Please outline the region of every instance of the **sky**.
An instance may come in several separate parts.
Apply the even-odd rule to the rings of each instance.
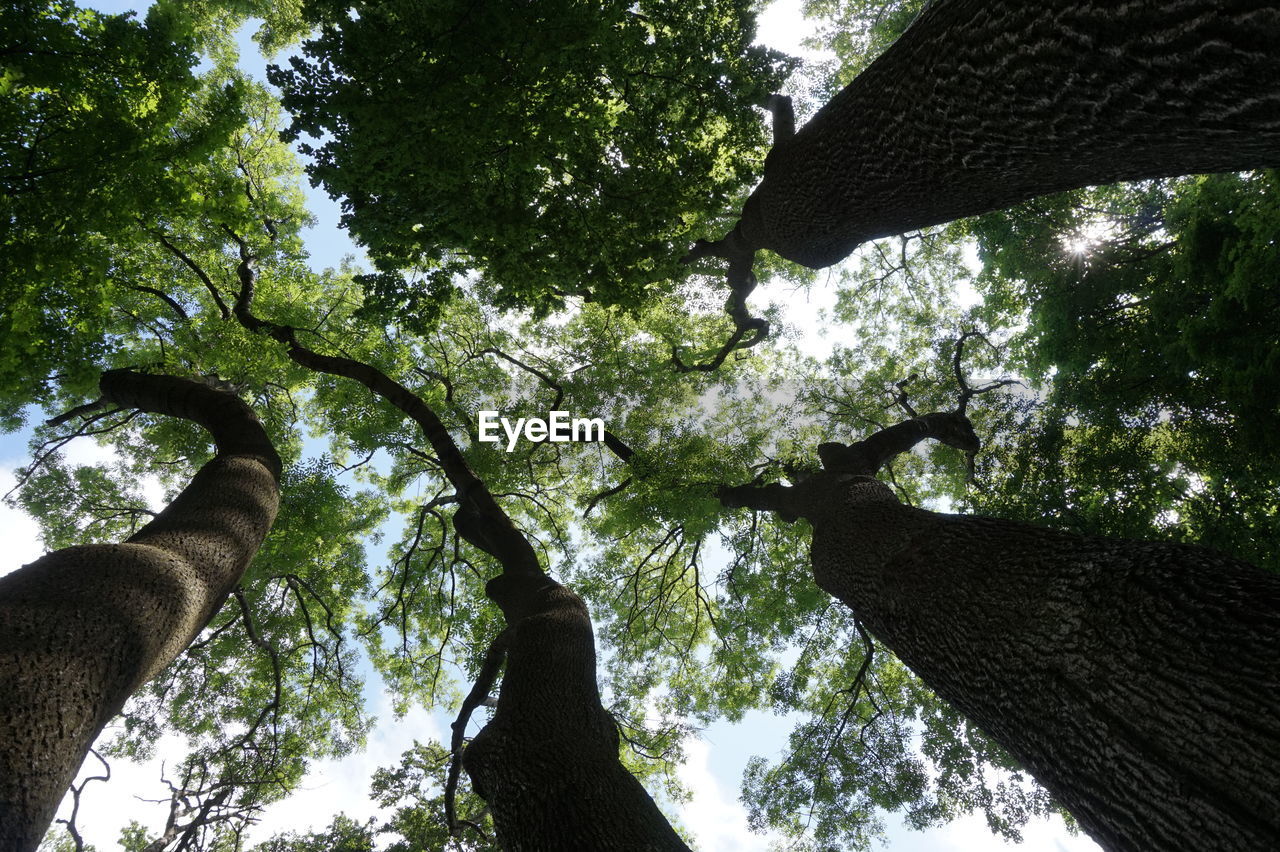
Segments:
[[[678,773],[694,797],[679,812],[680,821],[694,834],[699,852],[766,852],[770,839],[749,832],[744,808],[737,798],[742,771],[749,757],[758,753],[775,758],[784,746],[792,723],[757,711],[738,724],[716,723],[687,745],[687,760]],[[394,724],[387,696],[372,690],[372,713],[383,721],[371,732],[367,749],[344,760],[319,762],[293,797],[270,807],[250,839],[261,841],[278,831],[320,829],[340,810],[359,819],[375,813],[368,796],[368,781],[375,768],[393,766],[416,739],[446,740],[449,716],[416,709]],[[102,852],[114,849],[121,828],[134,818],[159,831],[167,809],[139,800],[169,798],[160,776],[165,754],[173,766],[181,744],[165,741],[157,750],[157,759],[139,766],[112,760],[112,781],[90,784],[83,797],[78,822],[84,837]],[[1099,848],[1083,836],[1069,836],[1058,819],[1034,822],[1024,832],[1024,844],[1015,847],[992,836],[981,817],[970,817],[928,832],[908,831],[890,815],[885,848],[897,852],[987,852],[1021,849],[1031,852],[1090,852]],[[336,267],[345,254],[362,255],[338,227],[339,207],[322,191],[307,186],[308,204],[318,223],[304,235],[316,267]],[[20,511],[0,505],[1,575],[42,555],[35,522]],[[799,43],[807,31],[798,0],[780,0],[766,8],[759,22],[759,40],[795,56],[806,53]],[[832,292],[819,286],[787,301],[788,320],[805,329],[809,345],[823,351],[830,345],[822,340],[820,316],[834,301]],[[13,486],[13,471],[29,462],[25,433],[0,436],[0,494]],[[110,452],[82,438],[67,446],[68,460],[82,464],[109,461]],[[245,69],[264,80],[265,63],[251,48],[242,50]],[[111,13],[137,7],[133,3],[87,1],[83,4]],[[144,487],[155,508],[163,498],[157,485]],[[85,771],[98,772],[95,760],[88,760]]]

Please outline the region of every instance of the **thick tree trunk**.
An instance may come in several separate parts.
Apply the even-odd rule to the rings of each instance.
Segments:
[[[596,665],[591,623],[584,603],[571,590],[543,576],[506,574],[490,582],[487,592],[502,607],[508,621],[506,668],[494,716],[465,749],[463,762],[476,790],[490,805],[500,842],[510,852],[673,852],[689,852],[642,786],[618,760],[619,739],[614,721],[601,705],[596,680]]]
[[[1280,577],[1215,552],[1191,546],[1084,537],[997,519],[936,514],[900,505],[887,486],[869,478],[824,476],[793,491],[799,513],[813,522],[812,564],[817,583],[850,607],[865,625],[932,688],[1016,756],[1105,849],[1151,852],[1195,849],[1264,851],[1280,846]]]
[[[249,408],[235,396],[177,378],[113,372],[102,377],[103,397],[116,404],[194,420],[213,432],[219,452],[158,517],[123,544],[78,546],[53,552],[0,579],[0,848],[6,852],[34,851],[92,742],[133,692],[179,654],[208,622],[241,577],[274,520],[278,502],[279,458]]]
[[[250,312],[255,281],[250,256],[243,254],[238,273],[243,287],[233,312],[247,329],[265,332],[288,346],[289,358],[309,369],[356,380],[416,422],[440,461],[442,471],[457,491],[458,507],[452,522],[459,537],[495,559],[504,571],[486,585],[486,594],[502,608],[508,627],[499,643],[505,648],[506,668],[494,716],[462,753],[462,764],[493,815],[500,844],[512,852],[688,851],[646,791],[618,760],[618,734],[613,720],[601,705],[596,679],[596,662],[590,618],[580,597],[544,575],[534,547],[471,468],[443,422],[421,398],[373,366],[347,358],[324,355],[299,344],[292,328],[260,319]],[[468,698],[458,732],[470,712]],[[452,802],[445,806],[452,823]]]
[[[1070,0],[937,0],[904,35],[789,140],[776,145],[767,160],[763,181],[747,202],[731,242],[740,250],[769,249],[814,269],[838,262],[862,242],[1007,206],[1038,195],[1094,184],[1183,174],[1240,170],[1280,164],[1280,7],[1268,0],[1142,0],[1124,3]]]

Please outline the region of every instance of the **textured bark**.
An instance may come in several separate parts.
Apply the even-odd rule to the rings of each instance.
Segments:
[[[0,579],[0,850],[19,852],[36,848],[92,742],[133,692],[178,655],[205,626],[242,575],[273,522],[278,504],[279,459],[250,409],[236,397],[196,383],[170,377],[114,372],[104,375],[101,386],[104,397],[118,405],[192,419],[212,432],[219,451],[173,502],[150,523],[123,544],[77,546],[53,552]]]
[[[871,478],[823,474],[790,491],[792,510],[813,522],[812,564],[817,583],[850,607],[866,626],[932,688],[1018,758],[1104,848],[1118,850],[1274,850],[1280,842],[1280,577],[1218,553],[1192,546],[1079,536],[991,518],[935,514],[901,505],[887,487]]]
[[[1086,185],[1183,174],[1240,170],[1280,164],[1280,8],[1266,0],[1176,0],[1111,2],[1054,0],[939,0],[928,7],[905,34],[789,140],[775,146],[766,162],[763,181],[747,202],[731,243],[750,250],[766,248],[814,269],[838,262],[862,242],[1007,206],[1031,197]]]
[[[255,317],[251,310],[255,281],[253,258],[240,238],[241,260],[237,273],[242,285],[232,314],[248,329],[265,333],[287,346],[290,359],[309,369],[356,380],[417,423],[458,496],[458,508],[452,521],[459,536],[493,557],[504,572],[489,582],[485,591],[502,609],[509,625],[498,645],[506,648],[507,666],[494,716],[462,754],[463,765],[493,814],[499,841],[508,850],[687,850],[644,789],[619,761],[617,728],[599,700],[591,624],[584,604],[574,593],[545,576],[533,546],[470,467],[444,423],[420,397],[373,366],[349,358],[324,355],[298,343],[294,329]],[[605,441],[619,456],[629,457],[631,450],[608,433]],[[461,730],[480,696],[468,696],[457,730]],[[445,797],[452,797],[455,766],[450,775]],[[445,805],[452,820],[452,801]]]
[[[516,852],[607,852],[689,851],[639,782],[623,767],[618,757],[619,740],[615,724],[601,704],[596,681],[596,663],[591,623],[584,603],[571,590],[545,577],[503,575],[490,582],[486,592],[502,607],[508,621],[507,664],[494,716],[465,749],[463,763],[476,791],[489,803],[502,848]]]

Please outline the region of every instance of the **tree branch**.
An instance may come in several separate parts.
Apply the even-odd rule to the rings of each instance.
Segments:
[[[717,489],[716,494],[722,505],[728,508],[749,508],[755,511],[772,511],[784,520],[790,522],[800,518],[794,488],[775,483],[761,485],[753,484],[730,486],[723,486]]]
[[[772,115],[773,127],[773,145],[777,146],[784,143],[795,135],[795,116],[791,97],[775,93],[766,98],[765,107]]]
[[[878,431],[860,441],[847,445],[836,442],[826,442],[819,445],[817,451],[824,468],[833,472],[872,476],[897,455],[909,451],[925,439],[932,439],[966,452],[975,452],[981,447],[980,442],[967,416],[959,411],[933,412],[910,419]]]
[[[710,361],[696,364],[685,364],[680,357],[678,347],[672,345],[672,360],[677,372],[685,373],[698,371],[709,372],[718,368],[732,351],[753,347],[769,336],[769,323],[762,318],[752,317],[745,303],[758,284],[753,271],[754,252],[741,243],[736,230],[717,241],[698,240],[690,251],[681,259],[681,263],[690,264],[704,257],[713,256],[729,260],[725,277],[730,293],[725,304],[725,310],[734,322],[735,330]]]
[[[620,483],[612,487],[598,493],[591,498],[583,513],[583,518],[587,517],[599,502],[617,494],[626,489],[632,481],[632,477],[628,477]]]
[[[181,305],[169,295],[158,289],[143,285],[135,284],[128,284],[129,288],[136,291],[151,294],[161,299],[184,321],[188,320],[189,316]]]
[[[167,250],[182,262],[199,278],[211,295],[223,319],[231,319],[231,313],[215,285],[202,267],[193,260],[167,238],[163,231],[156,230],[151,232]]]
[[[619,459],[625,463],[629,463],[632,458],[635,454],[634,450],[626,444],[613,433],[606,429],[604,432],[604,442],[607,448],[611,450]]]
[[[85,787],[89,782],[96,781],[109,782],[111,777],[111,766],[95,749],[90,748],[89,753],[95,757],[103,766],[106,774],[87,776],[79,785],[73,784],[69,789],[73,802],[71,812],[67,819],[59,819],[58,822],[65,824],[74,844],[76,852],[84,852],[85,844],[76,824],[81,802],[81,796]]]
[[[301,344],[297,339],[295,329],[258,318],[251,312],[255,274],[246,245],[238,272],[241,279],[241,290],[235,306],[235,317],[247,329],[265,333],[288,347],[287,354],[295,363],[315,371],[354,379],[400,410],[418,424],[433,449],[443,472],[458,493],[459,507],[453,519],[455,529],[463,539],[497,559],[505,572],[542,575],[542,570],[533,546],[497,503],[484,482],[472,471],[447,428],[430,406],[414,393],[371,365],[346,357],[323,355]]]
[[[514,357],[495,347],[487,347],[479,350],[479,354],[493,354],[537,377],[545,384],[556,392],[556,397],[548,410],[558,410],[564,396],[563,387],[546,373]]]
[[[45,425],[51,427],[59,426],[75,417],[88,415],[107,407],[109,403],[103,398],[98,399],[75,407],[59,415],[45,421]]]
[[[446,819],[451,835],[458,836],[464,824],[480,832],[480,827],[468,821],[456,819],[456,790],[462,767],[462,758],[466,727],[472,714],[477,707],[487,704],[493,686],[506,655],[509,633],[504,630],[493,641],[487,650],[481,669],[471,690],[464,700],[457,717],[451,726],[451,759],[444,790],[444,800]]]

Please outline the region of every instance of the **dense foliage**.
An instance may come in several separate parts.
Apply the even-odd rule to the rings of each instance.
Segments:
[[[1274,568],[1280,459],[1271,438],[1280,422],[1276,359],[1280,310],[1273,284],[1278,273],[1274,237],[1280,219],[1275,172],[1180,179],[1139,186],[1107,188],[1039,201],[1021,210],[986,217],[973,228],[988,264],[982,281],[991,314],[1027,319],[1013,349],[1019,366],[1046,388],[1045,404],[1025,413],[1029,427],[1002,463],[1007,477],[985,502],[987,510],[1032,518],[1052,514],[1060,523],[1080,530],[1138,537],[1169,537],[1206,544]]]
[[[308,3],[307,16],[319,29],[287,69],[271,73],[293,118],[290,137],[307,136],[301,150],[312,157],[308,173],[345,206],[344,224],[368,249],[382,273],[365,279],[382,307],[409,310],[404,318],[431,324],[459,275],[476,270],[495,303],[546,309],[562,306],[568,293],[633,307],[680,272],[679,258],[712,218],[728,214],[764,154],[766,136],[756,108],[779,86],[788,66],[782,55],[751,44],[755,33],[749,4],[743,0],[629,2],[465,3]],[[409,263],[415,270],[407,282],[400,274]]]
[[[99,372],[126,364],[200,378],[240,392],[262,416],[287,463],[280,520],[238,591],[186,654],[133,698],[109,755],[147,758],[166,734],[184,738],[190,755],[167,771],[204,821],[176,816],[174,841],[206,849],[241,849],[250,818],[297,787],[313,761],[358,749],[370,727],[364,681],[386,684],[399,705],[452,708],[502,621],[482,592],[493,562],[458,535],[449,519],[457,498],[415,426],[355,382],[305,370],[247,317],[292,328],[303,346],[373,364],[431,405],[554,574],[587,600],[606,651],[599,673],[633,772],[678,800],[672,769],[694,727],[764,709],[802,719],[780,760],[752,760],[743,791],[752,823],[821,849],[868,848],[893,810],[918,828],[977,811],[1004,837],[1055,806],[1002,752],[933,695],[812,583],[804,527],[720,506],[718,485],[803,477],[821,440],[849,440],[917,411],[953,408],[960,384],[1018,374],[1025,384],[977,399],[969,412],[989,445],[970,484],[961,454],[938,447],[900,457],[885,474],[907,501],[1054,522],[1085,531],[1200,541],[1273,565],[1280,460],[1270,440],[1278,415],[1277,174],[1231,175],[1089,190],[870,245],[838,273],[824,357],[803,354],[793,327],[708,373],[673,371],[672,346],[723,339],[723,296],[676,264],[691,239],[709,234],[754,177],[767,135],[756,106],[781,83],[788,61],[756,46],[748,3],[730,2],[425,4],[235,3],[154,6],[144,21],[93,14],[66,3],[23,3],[0,10],[6,40],[0,137],[5,199],[0,409],[10,426],[28,404],[54,414],[90,399]],[[172,491],[210,454],[193,425],[102,410],[35,431],[39,449],[16,497],[40,522],[47,547],[120,539],[149,515],[137,483],[152,475]],[[339,816],[323,831],[251,840],[268,852],[442,848],[443,748],[426,743],[374,777],[372,797],[394,814],[370,825]],[[313,270],[303,247],[302,165],[280,135],[307,143],[309,173],[338,198],[377,269]],[[535,417],[555,408],[601,416],[627,453],[598,444],[522,443],[512,452],[473,440],[479,410]],[[898,35],[920,3],[810,4],[847,76]],[[310,26],[304,54],[273,75],[284,99],[237,72],[229,30],[265,11],[260,42],[275,48]],[[99,434],[117,454],[108,465],[71,468],[56,451],[69,433]],[[155,839],[135,825],[124,846],[139,850]],[[483,810],[464,788],[460,812]],[[492,848],[471,833],[459,848]]]

